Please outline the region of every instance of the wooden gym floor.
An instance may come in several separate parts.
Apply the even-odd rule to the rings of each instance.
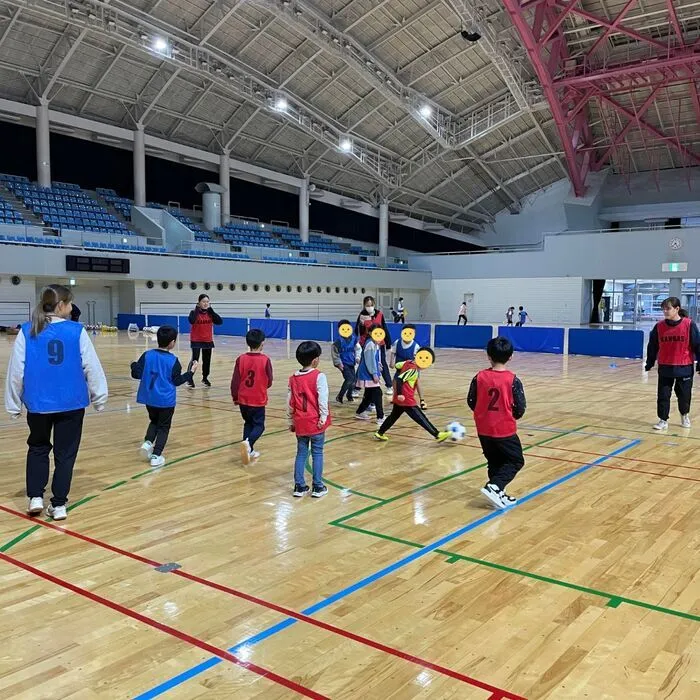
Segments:
[[[528,463],[510,489],[520,503],[505,513],[493,511],[479,492],[486,473],[465,397],[470,378],[485,362],[479,352],[439,351],[437,364],[422,378],[432,420],[440,425],[459,418],[470,431],[464,443],[438,446],[407,419],[395,426],[386,445],[371,440],[372,425],[353,420],[351,406],[336,407],[326,449],[325,473],[330,492],[324,500],[291,498],[295,438],[287,432],[283,411],[295,343],[267,342],[276,373],[259,464],[245,468],[237,461],[241,422],[228,391],[233,358],[244,348],[241,339],[218,339],[211,389],[181,390],[164,468],[152,471],[136,456],[146,425],[145,410],[135,404],[136,383],[128,378],[129,366],[149,341],[120,334],[93,338],[111,383],[108,413],[88,416],[73,484],[69,519],[59,526],[23,516],[26,424],[0,418],[4,457],[0,476],[0,697],[5,698],[224,698],[475,698],[697,699],[700,695],[700,563],[697,507],[700,503],[700,428],[655,435],[655,372],[645,379],[639,362],[519,354],[511,364],[524,381],[529,407],[520,429]],[[335,390],[340,382],[325,346],[322,364]],[[12,340],[2,337],[0,355],[5,368]],[[184,364],[188,354],[186,336],[177,351]]]

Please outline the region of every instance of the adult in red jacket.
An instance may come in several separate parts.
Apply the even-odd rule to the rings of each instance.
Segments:
[[[393,395],[392,377],[389,369],[386,354],[386,348],[391,346],[392,342],[390,334],[386,325],[386,321],[382,311],[376,308],[375,299],[371,296],[366,296],[363,300],[363,309],[358,316],[355,331],[360,343],[363,348],[373,326],[380,326],[385,332],[385,339],[380,346],[381,366],[382,375],[387,391],[387,395]]]
[[[658,377],[657,412],[659,420],[653,429],[660,430],[667,430],[670,411],[671,391],[675,392],[681,417],[682,428],[691,428],[690,413],[693,379],[696,357],[700,363],[700,330],[681,307],[681,301],[675,297],[669,297],[661,303],[665,319],[656,324],[650,333],[645,368],[648,373],[658,359]]]
[[[195,308],[189,313],[189,321],[191,325],[190,337],[192,354],[192,360],[199,361],[201,352],[202,358],[202,381],[205,386],[210,387],[209,379],[212,350],[215,346],[213,340],[213,326],[223,324],[222,318],[211,308],[209,296],[201,293],[198,298],[198,302]],[[194,379],[187,385],[191,388],[195,388]]]

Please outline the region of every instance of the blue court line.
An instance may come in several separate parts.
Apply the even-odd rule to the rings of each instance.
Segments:
[[[426,555],[469,532],[501,516],[505,513],[562,484],[616,456],[640,444],[641,440],[637,439],[541,487],[519,499],[515,505],[503,510],[495,510],[451,533],[347,587],[300,612],[305,615],[312,615],[359,590],[367,586]],[[134,700],[149,700],[161,695],[222,662],[219,657],[213,657],[135,697]],[[296,618],[288,618],[244,640],[226,650],[234,654],[251,647],[299,622]]]

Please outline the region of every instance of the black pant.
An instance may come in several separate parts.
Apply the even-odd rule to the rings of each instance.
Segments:
[[[494,438],[479,435],[479,438],[484,455],[488,463],[488,476],[489,482],[497,486],[500,490],[504,490],[524,465],[524,457],[521,443],[517,435],[505,438]]]
[[[679,412],[683,415],[690,414],[693,382],[693,374],[688,377],[672,377],[658,376],[657,411],[658,418],[665,421],[669,420],[671,392],[674,391],[678,401]]]
[[[461,320],[464,320],[464,325],[468,325],[466,324],[468,323],[467,316],[463,314],[460,314],[458,318],[458,322],[457,325],[459,326],[461,322]]]
[[[212,348],[192,348],[192,361],[199,361],[201,351],[202,361],[202,376],[205,381],[209,377],[212,353]],[[190,382],[190,386],[194,386],[194,381]]]
[[[153,456],[160,456],[164,449],[168,438],[175,409],[175,407],[161,408],[150,406],[146,406],[150,421],[146,434],[145,440],[153,444]]]
[[[371,404],[375,404],[378,419],[384,419],[383,400],[381,387],[370,387],[364,389],[364,394],[361,402],[356,412],[358,415],[365,412]]]
[[[380,353],[382,368],[381,373],[387,389],[392,387],[392,379],[390,371],[388,365],[386,353],[386,346],[381,344],[380,349]]]
[[[356,377],[356,373],[354,365],[344,365],[342,370],[343,378],[343,383],[337,398],[340,402],[345,395],[348,400],[352,399],[352,392],[355,385]]]
[[[378,432],[383,435],[398,421],[402,414],[407,414],[410,418],[437,439],[439,431],[429,420],[422,410],[417,406],[404,406],[393,404],[392,412],[386,419],[380,428]]]
[[[262,435],[265,428],[265,416],[266,414],[265,407],[254,407],[239,405],[241,415],[244,421],[243,440],[248,440],[251,450],[257,441]]]
[[[48,414],[28,413],[27,418],[30,434],[27,443],[29,447],[26,465],[26,475],[27,497],[43,497],[49,477],[49,455],[53,447],[54,457],[54,468],[51,503],[54,507],[65,505],[68,499],[74,466],[81,441],[84,409]],[[52,431],[54,444],[51,443]]]

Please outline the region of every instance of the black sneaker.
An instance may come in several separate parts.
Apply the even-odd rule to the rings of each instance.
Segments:
[[[340,395],[335,398],[336,405],[337,404],[342,405],[343,401],[343,397]]]
[[[355,401],[355,400],[352,396],[348,396],[346,399],[347,402],[350,403],[354,403]]]
[[[308,485],[295,484],[293,494],[294,497],[302,497],[310,490]]]
[[[311,493],[312,498],[321,498],[325,496],[328,492],[328,488],[324,485],[322,486],[313,486],[312,495]]]
[[[211,384],[208,378],[203,378],[202,382],[205,386],[210,388],[211,386]]]

